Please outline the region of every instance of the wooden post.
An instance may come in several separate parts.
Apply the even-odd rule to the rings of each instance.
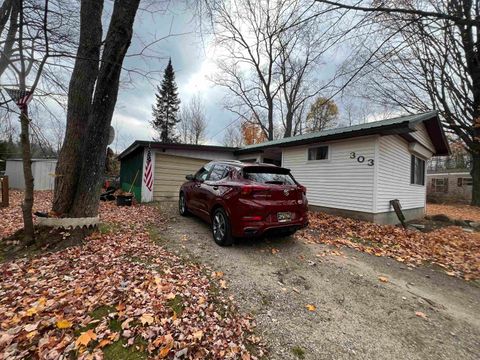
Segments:
[[[1,184],[1,198],[0,207],[8,207],[9,205],[9,189],[8,176],[5,176],[0,178]]]

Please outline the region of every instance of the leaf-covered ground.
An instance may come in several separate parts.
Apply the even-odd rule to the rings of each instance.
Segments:
[[[188,264],[180,258],[166,251],[152,240],[161,236],[154,229],[163,221],[155,207],[139,206],[120,208],[111,203],[101,203],[101,217],[105,224],[80,247],[72,247],[62,251],[0,263],[0,358],[17,359],[29,358],[56,359],[68,358],[121,359],[165,358],[172,359],[255,359],[248,349],[260,340],[251,332],[253,325],[252,319],[239,315],[231,300],[222,293],[227,286],[222,273],[214,272],[200,265]],[[19,205],[21,193],[12,193],[12,208],[0,210],[0,238],[9,235],[22,226]],[[49,210],[50,193],[36,193],[37,210]]]
[[[446,215],[452,219],[465,220],[470,220],[480,222],[480,208],[468,205],[460,204],[451,204],[447,205],[437,204],[427,204],[427,215],[433,215],[442,214]]]
[[[336,246],[345,246],[378,256],[386,256],[394,258],[398,261],[414,265],[418,265],[424,262],[434,263],[444,268],[448,275],[466,278],[467,280],[480,278],[480,232],[465,232],[462,228],[454,226],[446,227],[426,233],[387,225],[382,225],[329,215],[324,213],[312,212],[310,216],[310,227],[296,234],[297,238],[306,240],[307,242],[328,244]]]

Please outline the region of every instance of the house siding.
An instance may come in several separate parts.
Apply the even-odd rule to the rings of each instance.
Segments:
[[[229,160],[236,159],[232,151],[214,151],[202,150],[180,149],[165,149],[165,151],[160,150],[156,150],[156,154],[166,154],[185,157],[201,159],[216,160]]]
[[[376,213],[391,211],[394,209],[390,206],[390,200],[399,199],[403,210],[412,209],[425,207],[426,195],[426,186],[416,185],[410,184],[411,155],[407,142],[398,136],[392,135],[379,138],[378,171],[376,180],[377,196]]]
[[[411,134],[413,138],[433,153],[435,153],[435,148],[426,129],[425,125],[422,123],[416,126],[415,129]]]
[[[307,187],[307,196],[310,204],[314,206],[349,210],[372,213],[374,209],[374,175],[376,163],[372,166],[368,166],[367,159],[375,159],[375,148],[376,136],[352,139],[347,141],[329,142],[314,145],[283,149],[282,166],[291,169],[293,175],[301,184]],[[329,160],[307,161],[308,147],[314,147],[320,145],[329,145]],[[362,163],[350,158],[350,152],[354,152],[358,156],[363,156],[366,160]]]

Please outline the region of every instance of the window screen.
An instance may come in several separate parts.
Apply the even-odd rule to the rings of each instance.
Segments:
[[[308,151],[308,160],[324,160],[328,159],[328,146],[318,146],[320,147],[309,148]]]
[[[424,185],[425,185],[425,161],[413,155],[411,157],[411,184]]]

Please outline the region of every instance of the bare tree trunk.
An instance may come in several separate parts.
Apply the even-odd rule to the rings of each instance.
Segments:
[[[93,93],[99,70],[99,60],[102,37],[102,22],[103,0],[82,0],[81,9],[80,41],[77,53],[77,57],[69,86],[66,133],[62,148],[60,152],[56,171],[55,188],[53,204],[53,211],[59,214],[66,214],[70,211],[80,176],[81,167],[82,147],[87,138],[87,128],[88,120],[91,109]]]
[[[82,165],[79,175],[75,196],[69,212],[70,217],[92,217],[98,215],[99,198],[101,187],[101,181],[103,176],[110,125],[116,103],[123,60],[130,45],[133,32],[133,24],[140,0],[124,0],[115,4],[108,32],[105,41],[105,46],[102,57],[102,63],[97,80],[93,102],[88,120],[87,135],[83,143],[81,159],[77,159]]]
[[[31,151],[29,133],[29,121],[27,108],[26,106],[22,108],[20,117],[21,127],[21,133],[20,135],[22,150],[23,170],[25,182],[24,200],[22,204],[22,208],[24,225],[24,240],[26,244],[31,243],[34,238],[34,229],[32,212],[34,200],[34,180],[32,171]]]

